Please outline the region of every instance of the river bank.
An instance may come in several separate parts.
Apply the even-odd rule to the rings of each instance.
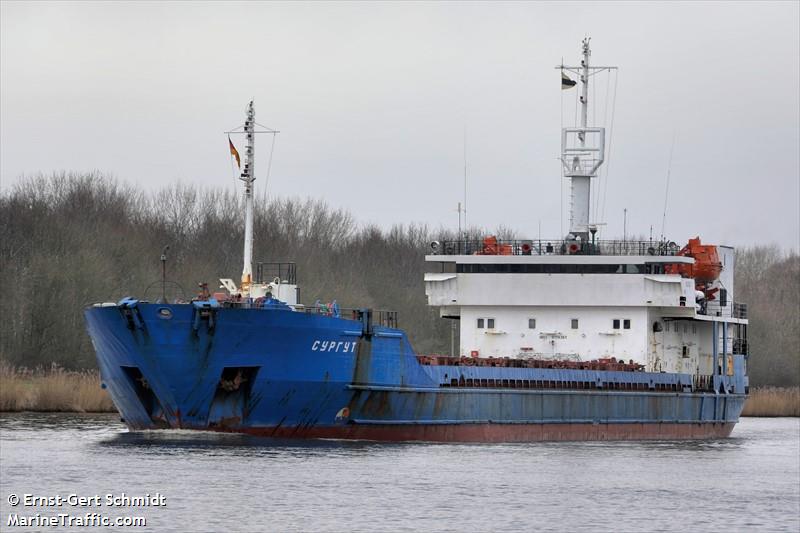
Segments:
[[[5,412],[33,411],[40,412],[76,412],[80,413],[95,412],[114,412],[115,408],[106,390],[101,388],[99,373],[93,370],[69,371],[54,365],[49,368],[26,369],[13,367],[0,361],[0,411]]]
[[[13,367],[4,363],[0,363],[0,411],[7,412],[31,411],[38,412],[76,412],[81,413],[98,412],[114,412],[115,408],[106,390],[101,388],[99,373],[93,370],[69,371],[54,365],[49,368],[26,369]],[[771,417],[800,416],[800,387],[781,388],[777,387],[761,387],[752,389],[750,397],[745,405],[743,416]]]
[[[781,388],[777,387],[760,387],[752,389],[743,411],[742,416],[762,417],[796,417],[800,416],[800,387]]]

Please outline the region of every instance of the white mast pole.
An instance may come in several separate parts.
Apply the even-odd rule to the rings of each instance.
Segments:
[[[587,169],[582,169],[571,177],[572,199],[570,218],[570,233],[576,236],[579,235],[588,236],[591,176],[587,173]],[[590,55],[589,36],[582,41],[582,57],[580,70],[581,92],[580,98],[581,106],[581,127],[583,131],[578,132],[578,141],[581,148],[586,148],[586,134],[585,130],[588,126],[588,90],[590,71],[589,61]]]
[[[596,224],[590,222],[591,192],[591,178],[596,177],[598,169],[604,161],[605,141],[605,128],[595,126],[588,127],[589,78],[600,71],[617,69],[611,66],[590,66],[590,38],[586,37],[582,42],[582,58],[580,66],[571,67],[562,64],[556,67],[562,71],[566,70],[578,76],[582,84],[580,88],[581,116],[580,127],[562,127],[562,150],[561,159],[563,166],[563,175],[570,178],[571,194],[569,239],[580,239],[586,242],[596,231]],[[593,135],[587,139],[587,133]]]
[[[250,287],[252,282],[252,261],[253,239],[253,182],[255,181],[254,166],[254,138],[255,114],[253,100],[248,105],[247,112],[247,116],[244,128],[246,139],[245,165],[240,178],[244,183],[245,191],[245,224],[244,247],[244,262],[242,276],[242,291],[249,294]]]
[[[581,124],[582,128],[586,128],[588,125],[588,95],[590,50],[589,45],[590,38],[586,37],[582,43],[583,55],[581,80],[582,84],[581,107]],[[585,146],[585,134],[581,133],[579,136],[582,146]]]

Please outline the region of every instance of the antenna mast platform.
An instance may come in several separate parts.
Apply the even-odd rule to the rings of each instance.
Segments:
[[[589,78],[602,71],[617,69],[612,66],[590,66],[590,38],[586,37],[582,42],[582,58],[580,66],[558,65],[557,69],[570,72],[578,76],[580,81],[581,125],[577,127],[562,127],[561,156],[563,176],[570,178],[571,186],[570,226],[568,239],[588,241],[590,230],[596,230],[596,224],[589,223],[591,178],[596,177],[598,170],[604,161],[605,141],[605,127],[588,127],[588,118]]]

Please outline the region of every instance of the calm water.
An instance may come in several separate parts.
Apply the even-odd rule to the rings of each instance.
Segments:
[[[62,530],[54,527],[8,527],[9,514],[50,516],[65,513],[82,516],[91,511],[110,516],[143,516],[147,527],[128,527],[119,531],[529,531],[533,530],[638,531],[800,531],[800,419],[743,419],[730,439],[704,442],[628,443],[558,443],[515,445],[468,445],[382,444],[335,442],[299,443],[247,437],[174,431],[131,434],[111,415],[0,415],[0,531]],[[102,496],[123,493],[134,497],[159,492],[166,497],[166,507],[10,507],[9,494]]]

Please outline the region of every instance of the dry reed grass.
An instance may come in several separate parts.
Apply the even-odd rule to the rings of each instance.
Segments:
[[[33,370],[13,367],[4,361],[0,361],[0,411],[82,412],[113,412],[115,409],[107,392],[100,387],[100,378],[98,371],[68,371],[53,364],[49,369],[39,368]],[[785,388],[769,387],[752,389],[741,416],[759,417],[800,416],[800,387]]]
[[[778,388],[780,387],[761,387],[750,390],[750,396],[745,404],[742,416],[765,417],[780,417],[785,416],[792,417],[796,417],[800,416],[800,387]]]
[[[113,412],[115,409],[107,391],[100,387],[100,378],[98,371],[68,371],[54,364],[48,369],[40,367],[35,369],[16,368],[0,360],[0,411],[82,412]]]

